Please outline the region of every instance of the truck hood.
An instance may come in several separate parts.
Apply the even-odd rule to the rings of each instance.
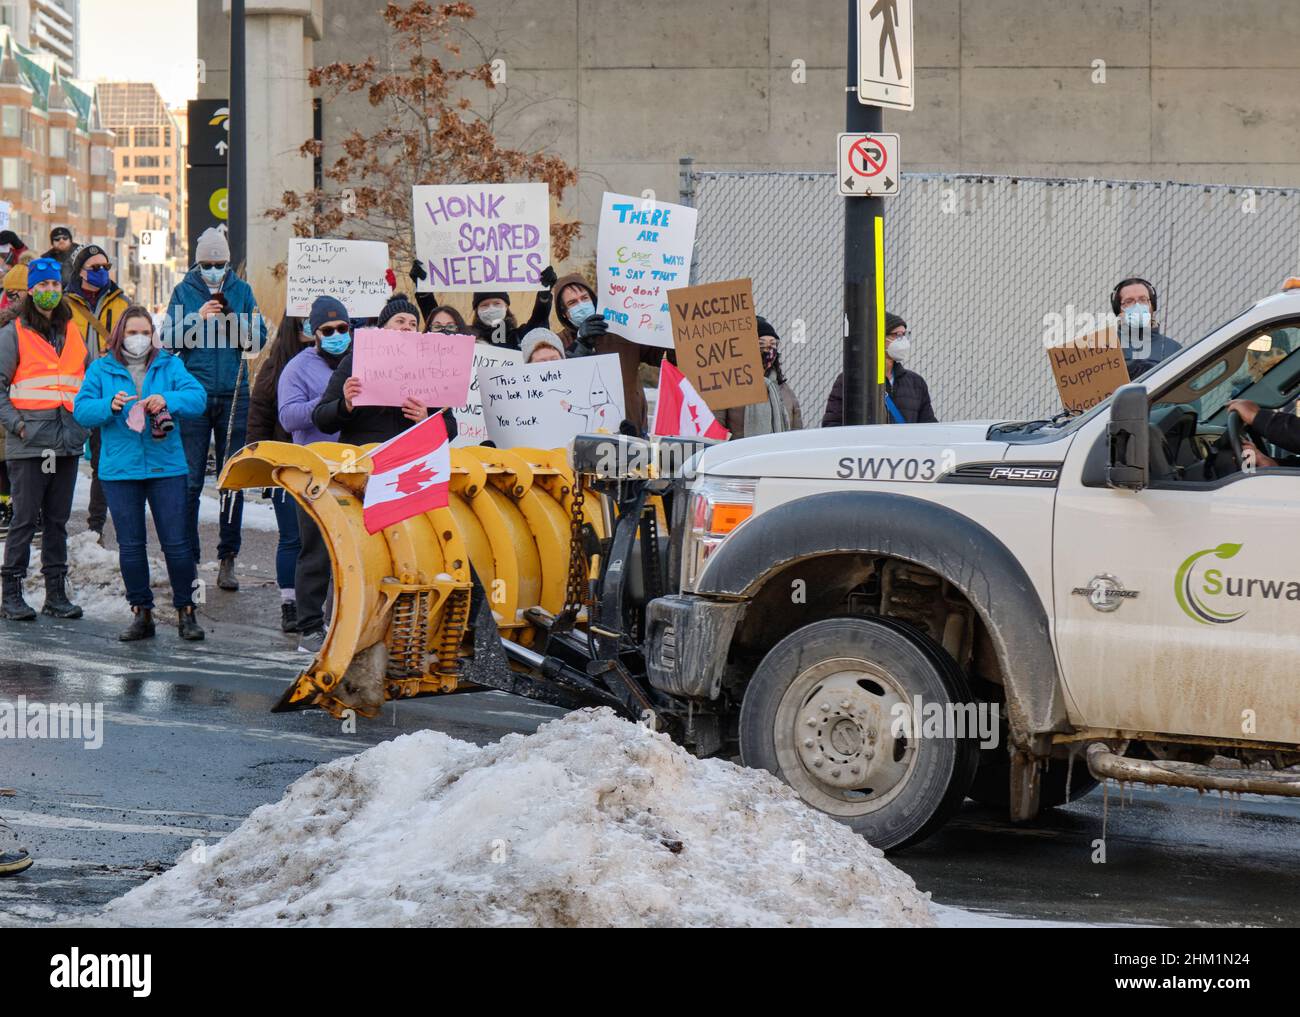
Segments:
[[[845,469],[846,459],[856,471],[858,458],[876,456],[909,460],[934,461],[929,473],[944,472],[964,463],[998,461],[1005,458],[1008,442],[987,440],[988,429],[1000,421],[974,421],[970,422],[816,428],[767,435],[721,443],[704,451],[696,464],[698,472],[713,475],[745,477],[828,478]]]

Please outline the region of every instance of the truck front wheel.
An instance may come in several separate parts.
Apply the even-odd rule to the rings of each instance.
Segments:
[[[975,772],[979,750],[976,735],[944,721],[962,715],[949,706],[972,702],[961,672],[943,650],[919,632],[885,619],[837,618],[815,622],[788,635],[766,654],[745,691],[740,712],[740,747],[743,764],[768,770],[790,785],[806,803],[845,822],[880,849],[900,848],[925,838],[945,822],[961,804]]]

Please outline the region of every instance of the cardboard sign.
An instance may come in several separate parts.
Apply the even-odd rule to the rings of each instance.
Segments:
[[[1086,410],[1105,400],[1118,388],[1129,382],[1129,377],[1116,330],[1112,327],[1078,337],[1065,344],[1048,347],[1049,365],[1066,409],[1080,411]]]
[[[767,399],[753,303],[751,280],[742,279],[668,291],[674,343],[677,353],[677,366],[713,411],[763,402]]]
[[[419,185],[413,187],[413,211],[416,252],[428,275],[419,285],[419,291],[453,292],[538,290],[542,271],[550,264],[550,199],[546,183]]]
[[[337,239],[290,238],[288,248],[286,314],[306,318],[314,300],[323,295],[336,297],[345,305],[351,318],[377,317],[392,293],[385,276],[389,266],[388,246],[384,242]]]
[[[489,435],[499,448],[528,447],[546,449],[565,447],[574,436],[602,431],[614,434],[625,417],[624,400],[619,360],[615,353],[567,360],[485,369],[480,377],[484,415]]]
[[[354,401],[354,406],[400,406],[408,398],[418,399],[429,407],[459,406],[466,402],[471,377],[474,337],[466,335],[449,335],[366,328],[357,331],[354,339],[353,374],[362,381],[362,392]]]
[[[597,304],[613,333],[641,344],[671,349],[673,343],[667,291],[685,286],[689,281],[697,218],[695,208],[623,195],[604,193],[597,244]]]
[[[484,372],[503,365],[510,366],[520,365],[523,361],[522,351],[476,341],[473,353],[473,371],[466,404],[455,408],[454,413],[458,426],[458,433],[452,447],[479,445],[490,439],[483,410],[480,382]]]

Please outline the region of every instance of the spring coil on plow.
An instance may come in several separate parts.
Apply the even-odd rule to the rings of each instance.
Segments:
[[[444,620],[437,649],[437,673],[441,676],[455,678],[459,672],[459,660],[462,642],[468,622],[471,605],[472,589],[457,589],[452,592],[445,609]]]
[[[388,641],[389,658],[385,675],[392,679],[408,679],[422,676],[428,636],[428,616],[431,591],[407,591],[398,595],[393,606]]]

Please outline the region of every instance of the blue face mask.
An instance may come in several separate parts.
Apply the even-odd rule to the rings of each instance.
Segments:
[[[110,281],[110,274],[108,269],[104,268],[97,268],[87,271],[85,279],[86,283],[92,287],[97,289],[101,289],[108,285]]]
[[[570,307],[567,312],[570,321],[575,327],[580,325],[595,312],[595,305],[590,301],[584,301]]]
[[[1131,328],[1149,328],[1151,324],[1151,309],[1145,304],[1140,302],[1129,306],[1124,312],[1124,323]]]
[[[337,356],[346,352],[350,346],[351,337],[348,333],[320,337],[319,341],[320,347],[324,352],[332,356]]]
[[[201,276],[206,285],[213,287],[219,286],[222,282],[225,275],[226,269],[223,267],[214,269],[200,269]]]

